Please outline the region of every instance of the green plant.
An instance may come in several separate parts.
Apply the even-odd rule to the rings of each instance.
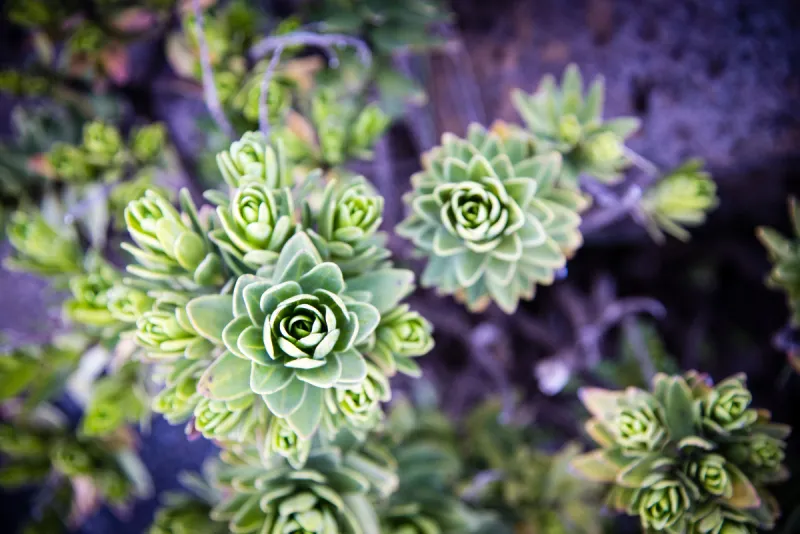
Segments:
[[[560,89],[552,76],[545,76],[536,92],[530,95],[518,90],[511,95],[515,106],[522,117],[536,143],[545,151],[555,150],[563,155],[563,170],[558,180],[565,186],[578,189],[578,176],[584,173],[604,182],[618,181],[622,176],[621,172],[628,164],[623,148],[625,139],[639,128],[639,120],[630,116],[605,121],[602,116],[605,93],[603,78],[596,78],[585,95],[583,79],[577,66],[573,64],[565,70]]]
[[[412,178],[413,190],[405,199],[412,211],[410,216],[397,227],[397,232],[410,240],[429,259],[421,281],[424,286],[435,287],[443,294],[453,294],[475,311],[486,307],[491,299],[507,313],[513,313],[521,298],[532,299],[536,284],[552,284],[555,273],[582,243],[579,214],[588,203],[581,194],[558,185],[562,159],[556,152],[538,152],[534,144],[523,131],[498,123],[491,131],[473,124],[465,140],[446,133],[441,146],[435,148],[423,158],[424,170]]]
[[[654,532],[722,532],[724,527],[743,532],[755,532],[755,527],[771,529],[779,512],[774,497],[767,491],[766,485],[786,478],[788,474],[782,463],[788,427],[771,422],[769,413],[752,407],[752,397],[742,376],[734,376],[713,386],[707,376],[691,371],[683,376],[655,375],[650,392],[635,388],[619,391],[584,388],[580,398],[593,417],[586,423],[586,430],[600,448],[575,459],[571,465],[588,480],[613,484],[608,499],[615,509],[640,518],[643,529]]]

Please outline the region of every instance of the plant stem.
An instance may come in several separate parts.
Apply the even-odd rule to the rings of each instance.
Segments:
[[[199,0],[192,0],[193,9],[195,14],[197,26],[197,36],[200,52],[203,90],[205,103],[212,117],[222,131],[231,139],[235,139],[235,131],[225,115],[219,99],[214,81],[213,68],[212,70],[210,55],[205,37],[203,15]]]

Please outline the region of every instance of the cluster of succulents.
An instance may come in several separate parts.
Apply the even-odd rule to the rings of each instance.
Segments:
[[[135,499],[148,496],[152,491],[150,479],[145,468],[132,451],[132,437],[123,431],[103,438],[77,437],[68,427],[62,414],[52,406],[43,403],[31,412],[16,416],[11,424],[0,424],[0,450],[8,459],[0,469],[0,486],[10,489],[30,486],[48,481],[55,496],[48,507],[67,507],[62,511],[53,510],[56,521],[47,514],[29,526],[32,532],[59,532],[64,530],[64,520],[68,513],[74,522],[90,514],[105,502],[117,507],[127,506]]]
[[[376,87],[380,98],[410,84],[390,66],[393,53],[439,44],[434,27],[450,18],[439,2],[325,1],[308,3],[311,19],[324,18],[318,30],[362,37],[374,55],[372,66],[360,64],[358,54],[327,57],[343,67],[336,72],[294,46],[279,49],[290,57],[260,93],[273,58],[252,56],[264,19],[250,3],[239,0],[181,10],[182,31],[169,37],[166,52],[177,74],[200,81],[206,74],[199,50],[206,49],[219,102],[238,132],[254,129],[268,106],[269,132],[248,132],[210,152],[218,169],[200,207],[187,189],[174,197],[156,185],[156,172],[168,162],[167,133],[159,123],[133,128],[127,136],[108,122],[92,120],[77,134],[41,149],[24,164],[48,179],[68,209],[19,210],[9,219],[10,267],[45,277],[67,290],[62,316],[79,335],[42,345],[16,347],[0,358],[0,400],[12,423],[0,425],[0,450],[11,459],[0,470],[0,484],[15,486],[57,480],[57,499],[30,532],[56,532],[66,516],[87,515],[103,501],[118,508],[150,492],[130,430],[155,412],[193,437],[204,436],[222,449],[206,470],[203,494],[167,496],[150,533],[370,534],[601,533],[599,483],[613,483],[609,499],[616,509],[639,517],[646,532],[706,534],[750,533],[772,527],[779,511],[765,486],[787,477],[782,462],[787,428],[770,422],[769,413],[753,409],[743,378],[735,377],[713,386],[704,375],[656,376],[652,392],[584,390],[582,399],[593,415],[586,428],[601,448],[582,456],[574,442],[550,453],[535,449],[521,429],[501,422],[498,404],[483,405],[459,428],[442,413],[397,400],[388,412],[394,376],[421,377],[419,359],[434,348],[432,324],[405,301],[415,288],[415,273],[394,264],[383,225],[384,200],[367,179],[344,168],[353,159],[368,159],[392,120],[385,102],[367,101]],[[449,133],[422,158],[422,170],[411,178],[407,217],[396,229],[427,261],[420,282],[480,313],[492,302],[509,315],[541,285],[551,285],[584,242],[580,224],[592,198],[582,190],[581,175],[606,183],[617,182],[630,162],[624,142],[639,127],[636,118],[603,119],[604,86],[600,78],[586,91],[579,70],[570,66],[559,88],[551,76],[531,96],[517,90],[512,98],[526,126],[472,124],[463,138]],[[68,74],[124,82],[128,74],[122,42],[166,18],[170,0],[146,1],[149,18],[125,16],[109,2],[95,2],[95,16],[61,27],[73,8],[38,0],[11,3],[11,20],[60,34]],[[639,208],[652,235],[685,238],[717,203],[715,184],[694,160],[670,172],[644,193]],[[778,264],[770,280],[795,295],[795,246],[772,231],[761,233]],[[0,74],[0,87],[17,94],[58,94],[37,74]],[[85,412],[77,424],[63,425],[48,406],[66,387]],[[123,258],[105,258],[106,236],[124,229]],[[288,18],[271,35],[297,30],[302,21]],[[90,230],[71,221],[90,204]],[[589,484],[571,476],[569,464],[593,482]],[[195,9],[207,9],[202,29]]]
[[[758,528],[771,529],[779,513],[775,499],[768,491],[767,485],[784,480],[789,474],[783,464],[785,443],[790,428],[770,421],[769,411],[755,409],[743,375],[734,376],[714,385],[708,376],[693,372],[680,376],[655,375],[650,392],[633,387],[621,392],[590,388],[581,390],[581,399],[593,417],[586,424],[586,431],[600,448],[575,458],[571,465],[584,477],[593,481],[611,484],[609,501],[615,509],[639,518],[644,531],[678,534],[688,532],[732,532],[755,533]]]

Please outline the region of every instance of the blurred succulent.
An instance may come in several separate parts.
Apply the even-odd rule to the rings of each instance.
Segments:
[[[148,190],[142,198],[130,202],[125,211],[125,219],[129,234],[137,246],[125,242],[121,246],[137,260],[138,264],[130,264],[127,268],[130,273],[150,281],[178,289],[188,289],[205,286],[214,286],[222,282],[223,266],[219,256],[213,252],[206,236],[207,230],[201,224],[194,205],[185,189],[181,193],[181,203],[184,214],[191,223],[185,222],[184,217],[165,198],[154,191]]]
[[[74,276],[69,280],[69,288],[73,296],[63,304],[64,313],[70,320],[90,326],[97,327],[105,327],[113,325],[116,321],[109,308],[109,292],[116,282],[120,279],[120,275],[111,264],[105,261],[97,251],[90,253],[87,259],[85,274]]]
[[[221,454],[222,462],[216,470],[216,485],[223,491],[224,497],[211,513],[212,520],[228,521],[231,532],[277,534],[283,533],[336,534],[369,534],[379,532],[374,510],[367,497],[370,487],[369,479],[340,460],[334,452],[319,451],[309,458],[304,469],[296,471],[281,458],[264,464],[256,452],[244,450],[240,452],[225,451]]]
[[[224,523],[214,521],[209,518],[212,505],[196,497],[179,493],[172,493],[166,495],[161,506],[157,509],[154,520],[147,534],[227,534],[228,531]]]
[[[55,143],[47,154],[47,159],[56,177],[70,183],[83,183],[91,181],[95,178],[95,174],[89,165],[85,152],[79,147],[63,143]]]
[[[240,114],[249,125],[257,126],[259,121],[261,88],[262,82],[270,60],[262,60],[248,73],[244,79],[237,84],[236,91],[228,100],[228,106]],[[292,105],[292,89],[290,80],[277,76],[270,81],[267,94],[267,106],[270,123],[282,123],[285,115]]]
[[[381,520],[381,532],[392,534],[453,534],[471,532],[475,525],[473,514],[455,494],[455,481],[461,468],[452,427],[437,412],[426,409],[414,409],[409,402],[401,399],[393,408],[388,421],[388,434],[386,439],[397,462],[397,471],[400,477],[398,489],[379,511]]]
[[[311,126],[316,133],[316,139],[307,139],[304,152],[309,155],[316,165],[324,167],[336,167],[351,159],[368,159],[372,157],[372,148],[389,126],[391,120],[376,103],[362,106],[355,100],[348,97],[332,87],[324,87],[313,95],[311,101]]]
[[[560,89],[556,85],[555,79],[549,75],[544,77],[535,93],[529,94],[517,89],[512,95],[514,105],[526,124],[538,150],[543,151],[555,150],[563,154],[563,169],[558,180],[560,185],[577,190],[579,175],[584,174],[605,182],[613,182],[621,178],[621,172],[628,164],[624,151],[624,141],[639,128],[640,120],[632,117],[625,117],[604,121],[602,117],[604,101],[604,80],[600,77],[596,78],[585,96],[583,80],[579,68],[573,64],[566,69]]]
[[[306,205],[304,227],[323,259],[336,263],[346,279],[386,266],[390,253],[384,246],[387,237],[377,230],[382,222],[384,201],[362,176],[347,180],[334,179],[326,186],[319,211],[311,216],[312,210]]]
[[[167,135],[164,125],[160,123],[152,123],[135,129],[131,136],[130,148],[133,154],[141,164],[146,164],[153,163],[159,159],[163,153],[164,147],[166,143]]]
[[[76,334],[56,335],[49,343],[38,345],[24,345],[2,353],[0,357],[0,403],[14,398],[22,402],[22,408],[29,410],[34,408],[40,403],[57,397],[63,389],[67,378],[76,369],[88,341],[83,336]]]
[[[412,177],[413,190],[405,197],[412,213],[395,230],[410,241],[429,259],[420,283],[426,287],[436,287],[441,294],[453,294],[472,310],[484,309],[492,299],[505,313],[513,313],[521,298],[533,298],[536,284],[552,284],[555,273],[582,243],[579,212],[588,204],[582,195],[558,185],[562,158],[555,152],[537,154],[531,141],[519,131],[499,123],[490,131],[473,123],[465,140],[445,133],[442,144],[423,156],[424,170]]]
[[[99,168],[105,168],[122,164],[125,157],[124,145],[121,133],[115,126],[98,121],[93,121],[85,125],[83,131],[83,141],[82,148],[85,154],[86,159],[90,165]]]
[[[651,221],[647,228],[656,240],[663,240],[665,232],[684,241],[689,240],[690,234],[683,226],[696,226],[705,222],[706,213],[717,206],[716,185],[708,173],[701,170],[702,162],[698,160],[691,160],[667,174],[654,186],[646,191],[641,203],[642,208]]]
[[[227,350],[206,372],[199,385],[209,398],[221,400],[235,399],[253,393],[260,394],[273,415],[286,419],[291,428],[306,440],[315,433],[323,413],[325,389],[360,386],[367,376],[367,365],[358,347],[369,339],[380,320],[380,311],[375,305],[356,300],[344,293],[345,285],[341,271],[335,264],[323,261],[306,233],[297,233],[282,248],[271,277],[244,275],[238,277],[232,295],[203,296],[194,299],[187,306],[188,315],[196,330],[215,344],[223,344]],[[352,282],[363,298],[381,304],[385,300],[394,304],[406,294],[410,283],[407,273],[390,269],[371,273],[378,276]]]
[[[0,424],[0,451],[10,459],[0,470],[0,485],[13,488],[41,483],[52,474],[60,475],[52,478],[68,492],[73,500],[81,498],[77,493],[83,489],[88,490],[88,501],[74,505],[84,517],[72,519],[79,520],[95,511],[103,501],[113,506],[122,506],[134,499],[147,497],[151,491],[151,482],[143,465],[124,439],[106,440],[77,436],[68,428],[53,420],[54,415],[63,416],[52,408],[47,408],[53,415],[44,416],[44,407],[40,407],[38,412],[26,417],[19,416],[14,419],[12,424]]]
[[[47,221],[41,212],[20,210],[11,215],[7,228],[7,237],[15,252],[6,260],[5,265],[11,269],[51,277],[68,276],[81,272],[81,251],[75,234],[71,227],[63,225],[57,229]]]
[[[105,35],[102,29],[97,25],[90,22],[83,22],[74,30],[67,44],[67,50],[72,54],[92,55],[98,53],[104,47]]]
[[[769,413],[751,408],[751,396],[745,385],[743,376],[732,377],[714,386],[707,376],[691,372],[683,376],[655,375],[650,392],[635,388],[620,392],[588,388],[582,389],[581,400],[594,417],[586,423],[586,431],[601,448],[576,458],[571,465],[584,477],[591,480],[613,484],[609,499],[616,509],[639,517],[643,528],[653,532],[724,532],[723,526],[750,523],[761,528],[771,529],[779,513],[775,500],[765,488],[765,484],[786,478],[781,449],[790,429],[784,425],[771,423]],[[732,518],[718,511],[731,509]]]
[[[765,247],[773,264],[773,268],[766,281],[769,287],[783,290],[787,296],[787,302],[791,312],[791,321],[794,326],[800,325],[800,211],[796,199],[792,198],[789,203],[790,218],[795,236],[791,238],[785,237],[773,228],[759,227],[757,234]]]
[[[97,380],[93,385],[90,401],[87,405],[81,424],[81,435],[89,437],[98,437],[107,436],[115,432],[124,425],[132,423],[138,423],[146,413],[147,395],[142,382],[140,364],[136,362],[128,362],[115,372]]]
[[[449,22],[451,15],[445,3],[437,0],[412,0],[401,5],[383,0],[368,0],[364,1],[346,0],[322,0],[310,3],[310,13],[323,23],[323,28],[327,31],[362,36],[379,54],[390,54],[400,49],[410,48],[417,51],[442,44],[442,39],[437,37],[433,29],[434,25]]]

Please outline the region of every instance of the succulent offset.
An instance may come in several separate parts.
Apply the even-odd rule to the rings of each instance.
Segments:
[[[702,171],[702,162],[698,160],[691,160],[661,177],[660,181],[645,192],[642,201],[642,208],[651,220],[648,229],[657,240],[663,240],[663,232],[682,240],[688,240],[689,233],[684,226],[697,226],[705,222],[706,214],[718,205],[716,186],[709,173]]]
[[[616,509],[638,517],[645,531],[677,534],[687,532],[750,532],[756,527],[771,529],[779,512],[774,498],[765,487],[789,476],[782,462],[788,427],[770,422],[769,412],[752,408],[752,398],[742,376],[734,376],[713,386],[707,376],[691,372],[683,376],[656,375],[650,392],[635,388],[619,391],[584,389],[581,394],[582,401],[593,417],[586,423],[586,430],[600,448],[576,458],[571,465],[586,479],[613,484],[608,499]]]
[[[471,124],[466,140],[445,133],[441,146],[435,148],[423,157],[424,170],[412,176],[413,189],[406,198],[411,213],[396,229],[399,234],[409,239],[428,260],[421,282],[423,286],[434,287],[443,294],[453,294],[472,310],[480,310],[493,300],[504,312],[513,313],[520,299],[533,299],[536,284],[552,284],[555,273],[582,244],[579,213],[587,206],[587,200],[579,193],[558,185],[562,158],[557,152],[538,152],[533,142],[522,131],[503,124],[497,124],[490,130]]]

